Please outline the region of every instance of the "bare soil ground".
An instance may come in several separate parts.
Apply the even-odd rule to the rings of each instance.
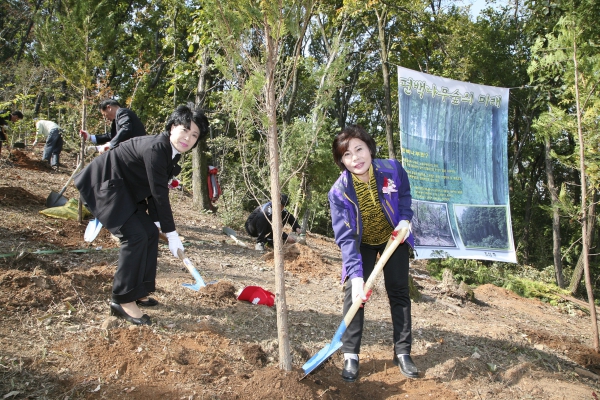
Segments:
[[[272,255],[240,247],[224,234],[217,216],[192,210],[190,197],[178,191],[171,195],[178,231],[185,239],[186,252],[209,285],[196,293],[180,284],[195,282],[179,260],[172,257],[165,243],[160,247],[156,298],[161,304],[145,310],[155,323],[150,327],[133,326],[109,316],[108,305],[119,247],[105,229],[91,245],[82,240],[86,224],[40,215],[49,192],[61,190],[75,166],[75,155],[64,154],[62,171],[52,172],[40,162],[39,150],[4,150],[0,159],[0,399],[10,399],[425,399],[598,399],[599,381],[584,372],[600,373],[600,356],[593,351],[589,316],[567,303],[557,308],[488,284],[475,289],[475,303],[446,296],[438,281],[428,276],[423,264],[413,263],[412,273],[423,294],[423,300],[413,303],[413,357],[421,372],[420,379],[406,379],[392,364],[391,320],[383,282],[379,281],[367,307],[367,320],[362,349],[360,379],[353,384],[341,381],[342,355],[338,353],[305,378],[300,366],[330,341],[341,320],[342,294],[339,287],[340,253],[332,239],[309,234],[306,245],[285,245],[286,296],[293,371],[279,370],[276,308],[237,301],[236,293],[251,284],[276,292]],[[70,185],[64,195],[77,199],[76,188]],[[253,244],[244,232],[238,232],[240,240]]]

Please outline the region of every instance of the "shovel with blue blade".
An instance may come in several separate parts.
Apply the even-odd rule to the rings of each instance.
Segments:
[[[363,303],[360,301],[356,301],[347,312],[343,320],[334,334],[332,341],[306,362],[302,367],[306,376],[326,360],[342,346],[341,338],[347,327],[352,321],[356,313]],[[384,251],[380,257],[371,274],[364,286],[364,293],[368,293],[374,285],[375,281],[389,259],[396,249],[401,243],[397,237],[403,238],[406,234],[409,228],[403,228],[398,231],[393,232],[392,236],[389,240]]]
[[[182,286],[190,289],[198,292],[201,287],[205,287],[206,285],[204,281],[199,273],[192,263],[190,259],[185,256],[183,250],[179,249],[177,251],[178,256],[183,262],[186,267],[195,279],[196,283],[195,284],[183,283]]]
[[[97,237],[99,233],[102,228],[102,223],[96,218],[89,221],[88,225],[84,234],[84,240],[87,242],[91,242]]]

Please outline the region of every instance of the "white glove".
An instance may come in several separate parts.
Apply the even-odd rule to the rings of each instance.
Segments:
[[[155,221],[154,223],[160,231],[161,227],[161,226],[159,221]]]
[[[172,231],[165,234],[167,236],[169,248],[174,257],[178,258],[177,250],[180,249],[184,252],[184,249],[181,241],[177,232],[176,231]]]
[[[351,279],[352,289],[352,299],[353,303],[357,301],[361,301],[362,302],[367,300],[367,297],[365,296],[364,289],[364,282],[363,278],[353,278]]]
[[[395,231],[399,231],[404,228],[408,228],[405,235],[403,237],[399,236],[395,239],[400,240],[400,243],[404,243],[405,240],[409,237],[411,230],[411,223],[407,220],[401,220],[398,224],[394,230]]]
[[[101,154],[110,149],[110,145],[108,144],[104,145],[101,145],[97,146],[98,152]]]
[[[88,146],[84,149],[86,149],[86,154],[92,154],[98,151],[97,146]]]

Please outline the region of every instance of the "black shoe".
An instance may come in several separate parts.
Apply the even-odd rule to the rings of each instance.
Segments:
[[[419,378],[418,370],[412,359],[410,355],[394,355],[394,365],[399,366],[400,372],[405,376],[409,378]]]
[[[159,304],[159,302],[153,298],[149,297],[147,300],[136,300],[136,304],[140,306],[150,307],[155,306]]]
[[[150,325],[152,324],[151,320],[149,316],[145,314],[139,318],[134,318],[127,314],[120,304],[112,302],[110,304],[110,314],[114,316],[120,317],[133,324],[138,325]]]
[[[343,380],[349,382],[353,382],[357,379],[359,371],[359,361],[354,359],[348,359],[344,361],[344,367],[341,375]]]

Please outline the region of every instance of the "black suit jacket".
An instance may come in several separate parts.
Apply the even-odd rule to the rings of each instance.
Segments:
[[[112,121],[110,134],[106,134],[96,135],[96,144],[104,144],[110,141],[110,148],[114,148],[118,144],[132,138],[132,137],[145,136],[146,134],[145,128],[138,116],[131,110],[127,108],[120,107],[117,111],[114,120]]]
[[[175,231],[175,226],[169,199],[168,183],[174,172],[181,170],[177,163],[181,156],[172,157],[173,151],[169,133],[163,131],[160,135],[136,137],[125,142],[93,159],[89,165],[75,177],[75,184],[88,208],[97,219],[111,232],[118,230],[137,209],[138,202],[147,201],[149,214],[155,221],[159,221],[163,232]]]

